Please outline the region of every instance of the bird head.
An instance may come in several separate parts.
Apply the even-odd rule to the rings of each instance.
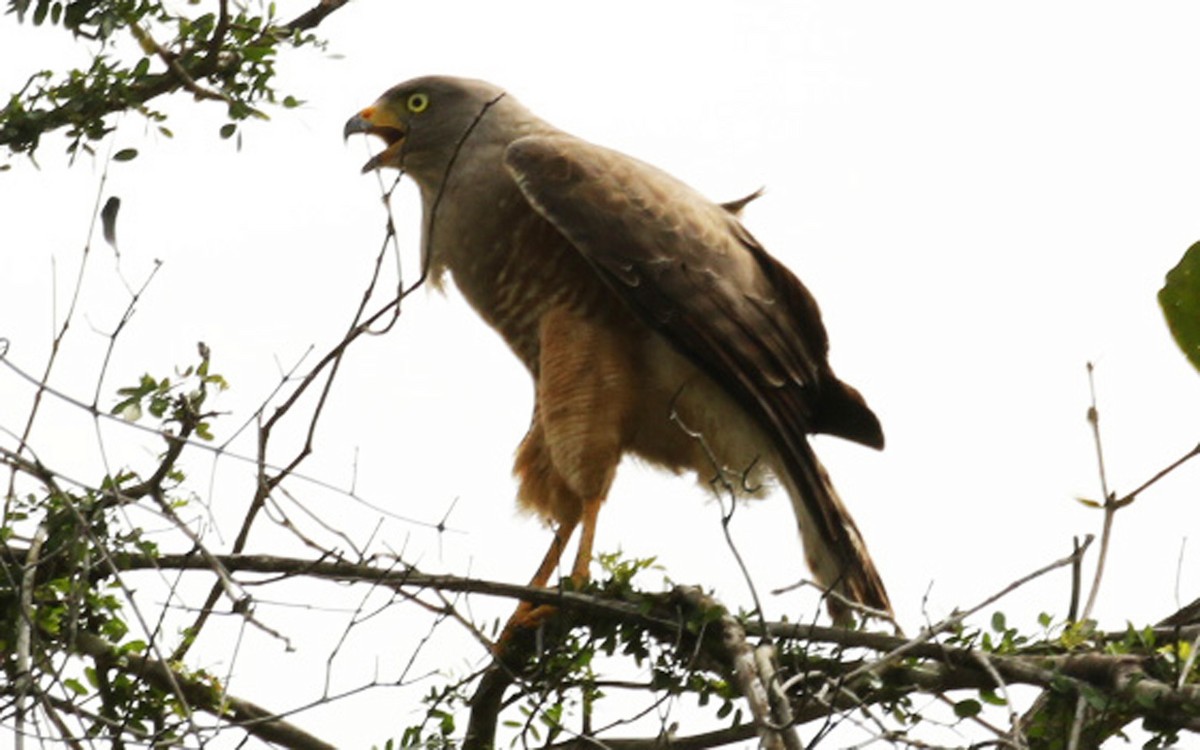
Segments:
[[[442,168],[457,146],[480,121],[489,108],[505,95],[503,89],[482,81],[445,77],[423,77],[404,82],[388,90],[378,100],[349,119],[344,128],[344,137],[359,133],[378,136],[386,146],[363,166],[363,172],[389,167],[407,171],[419,180],[422,172]]]

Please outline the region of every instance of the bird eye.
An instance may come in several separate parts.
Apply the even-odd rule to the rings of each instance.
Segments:
[[[429,98],[427,94],[423,93],[414,93],[409,96],[407,100],[407,107],[410,112],[415,113],[419,113],[425,110],[429,104]]]

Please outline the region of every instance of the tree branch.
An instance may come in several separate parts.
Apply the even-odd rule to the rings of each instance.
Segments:
[[[18,127],[4,133],[3,143],[13,152],[34,152],[42,136],[68,126],[94,130],[111,115],[130,110],[141,110],[152,100],[184,89],[200,99],[213,99],[233,104],[234,98],[219,86],[210,89],[200,83],[212,80],[217,84],[227,71],[221,54],[230,26],[227,0],[220,0],[217,24],[208,38],[174,51],[164,48],[138,22],[140,17],[128,20],[129,29],[145,51],[158,57],[168,69],[163,73],[142,73],[130,83],[118,85],[104,82],[108,89],[90,96],[72,94],[63,104],[44,109],[14,111],[25,118]],[[246,44],[275,44],[316,28],[328,17],[346,5],[349,0],[320,0],[318,4],[284,24],[266,26],[256,38]],[[80,102],[87,104],[82,112]],[[241,104],[250,107],[244,99]]]
[[[330,15],[346,5],[349,0],[320,0],[317,5],[302,13],[289,22],[283,25],[280,30],[287,34],[309,30],[317,27]]]
[[[274,713],[255,704],[224,693],[212,684],[189,676],[171,668],[164,662],[138,654],[122,651],[112,644],[97,636],[84,632],[77,635],[74,645],[79,651],[110,667],[119,669],[162,690],[179,690],[192,708],[199,709],[241,728],[260,739],[300,750],[333,750],[333,746],[281,719]]]

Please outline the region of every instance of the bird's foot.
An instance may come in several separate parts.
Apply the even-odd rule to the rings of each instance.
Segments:
[[[551,605],[535,605],[522,601],[505,625],[495,645],[496,654],[504,653],[511,642],[520,635],[533,632],[539,629],[549,620],[558,614],[558,607]]]

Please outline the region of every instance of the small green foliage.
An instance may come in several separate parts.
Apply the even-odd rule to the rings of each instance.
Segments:
[[[563,730],[563,726],[562,721],[564,713],[564,704],[561,702],[556,702],[549,705],[538,714],[538,719],[546,728],[547,732],[545,741],[548,743],[553,742]]]
[[[456,726],[454,713],[468,704],[468,700],[460,685],[450,685],[440,688],[432,687],[422,701],[429,707],[421,723],[409,726],[404,730],[398,746],[392,738],[384,743],[383,748],[423,748],[427,750],[448,750],[456,746],[451,738]]]
[[[1144,750],[1168,750],[1179,747],[1179,735],[1177,730],[1173,729],[1164,729],[1155,726],[1154,722],[1148,720],[1142,724],[1145,731],[1154,732],[1153,736],[1143,744]]]
[[[992,616],[990,623],[992,633],[982,633],[981,644],[984,650],[998,654],[1010,654],[1028,643],[1028,637],[1021,634],[1017,628],[1008,627],[1004,613],[997,611]],[[998,637],[993,637],[994,632]]]
[[[274,3],[254,9],[248,4],[233,4],[226,18],[208,12],[189,17],[196,3],[168,4],[155,0],[9,0],[8,6],[20,22],[53,26],[94,43],[98,48],[89,67],[59,73],[47,70],[33,71],[22,88],[9,96],[0,113],[0,142],[13,154],[34,155],[44,134],[65,129],[70,154],[93,151],[92,145],[114,130],[115,114],[134,110],[158,125],[168,138],[171,132],[161,125],[167,115],[149,105],[155,98],[175,92],[186,92],[198,99],[222,102],[230,121],[222,131],[222,138],[231,136],[236,123],[251,117],[266,118],[261,105],[279,103],[290,110],[302,102],[290,94],[281,96],[275,87],[275,59],[280,48],[324,47],[312,33],[288,28],[276,16]],[[115,43],[127,34],[138,42],[136,48]],[[136,151],[129,148],[117,153],[117,160],[134,158]]]
[[[997,611],[992,615],[991,622],[991,626],[993,630],[999,633],[1002,633],[1006,631],[1006,618],[1003,612]]]
[[[41,540],[25,548],[38,555],[33,588],[25,591],[25,575],[0,579],[0,661],[5,659],[22,628],[33,625],[30,679],[38,693],[73,701],[83,696],[105,707],[99,715],[79,714],[89,737],[115,740],[133,736],[151,746],[175,746],[188,729],[191,715],[174,690],[161,688],[124,668],[125,662],[151,651],[150,637],[130,609],[129,591],[117,573],[131,557],[148,557],[138,564],[153,565],[159,549],[131,519],[125,506],[144,501],[159,502],[158,513],[187,500],[173,495],[184,475],[174,463],[184,445],[178,438],[206,423],[214,414],[201,411],[210,390],[226,388],[224,378],[210,372],[208,350],[202,346],[200,361],[168,378],[145,375],[134,385],[121,389],[115,411],[127,417],[135,410],[158,419],[157,429],[167,434],[168,449],[148,477],[128,468],[114,469],[91,486],[57,485],[48,480],[44,494],[14,497],[0,534],[3,540]],[[178,674],[212,688],[212,703],[218,703],[221,690],[216,678],[202,672],[188,674],[182,665],[172,665]],[[105,655],[88,657],[89,650],[77,648],[84,636]]]
[[[1093,710],[1102,711],[1109,707],[1110,700],[1104,693],[1097,689],[1086,683],[1082,683],[1080,687],[1080,695]]]
[[[969,718],[977,715],[982,711],[982,706],[979,701],[972,699],[965,699],[955,703],[953,709],[956,716],[960,718]]]
[[[70,696],[84,696],[99,692],[118,715],[110,715],[91,726],[93,734],[104,737],[114,722],[137,731],[152,725],[160,727],[165,745],[176,737],[176,721],[164,722],[162,716],[175,710],[176,698],[120,671],[78,658],[61,666],[55,666],[80,633],[88,633],[116,646],[121,653],[140,653],[148,647],[144,640],[127,640],[131,628],[124,591],[103,559],[119,559],[140,550],[141,529],[124,528],[113,497],[130,482],[126,473],[106,477],[95,490],[51,493],[40,499],[39,525],[44,536],[39,555],[39,575],[29,596],[32,605],[29,611],[38,635],[32,640],[44,653],[35,653],[32,663],[46,665],[48,672],[35,671],[30,678],[48,685],[58,685]],[[0,641],[11,642],[24,619],[17,601],[20,592],[11,587],[0,586]]]
[[[81,696],[89,694],[88,688],[81,683],[78,679],[72,678],[66,678],[63,682],[64,686],[77,695]]]
[[[137,385],[118,389],[118,394],[127,397],[113,406],[112,413],[121,415],[130,421],[135,421],[142,416],[142,402],[148,399],[150,412],[154,417],[161,418],[170,404],[171,383],[169,379],[158,380],[147,374],[141,378]],[[131,413],[137,416],[131,417]]]
[[[1166,282],[1158,294],[1158,300],[1169,328],[1177,344],[1194,367],[1200,370],[1200,241],[1190,246],[1176,266],[1166,273]]]
[[[981,701],[990,705],[999,706],[1003,706],[1007,705],[1007,701],[1002,696],[997,694],[994,690],[987,689],[979,691],[979,696]]]
[[[1130,623],[1126,627],[1122,638],[1118,641],[1108,640],[1103,645],[1104,653],[1113,655],[1134,654],[1147,654],[1155,652],[1157,645],[1157,638],[1152,627],[1137,628]],[[1169,650],[1173,644],[1166,644],[1165,648]]]
[[[1090,619],[1068,623],[1059,638],[1058,645],[1068,650],[1084,647],[1092,643],[1096,630],[1096,622]]]
[[[656,564],[656,557],[625,559],[619,550],[613,553],[601,553],[597,555],[597,559],[606,577],[601,588],[607,593],[617,593],[621,591],[632,591],[634,578],[643,571],[662,568]]]
[[[165,427],[175,423],[184,438],[193,434],[204,440],[213,440],[209,418],[211,414],[202,411],[210,386],[221,392],[229,387],[223,376],[210,372],[207,348],[201,345],[202,358],[200,363],[177,372],[178,379],[156,378],[148,374],[143,375],[136,385],[117,389],[122,398],[112,407],[111,412],[129,421],[139,421],[147,412]]]

